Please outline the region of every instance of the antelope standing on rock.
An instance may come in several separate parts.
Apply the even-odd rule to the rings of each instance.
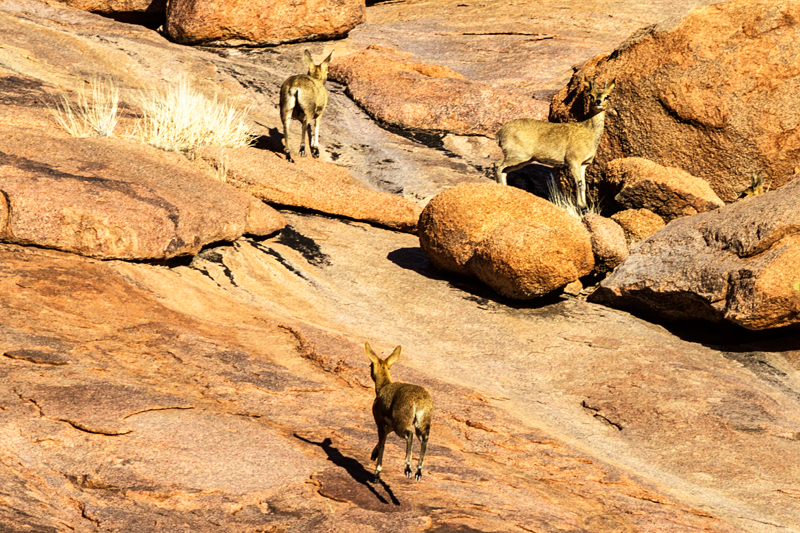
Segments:
[[[422,387],[410,384],[391,382],[390,368],[400,356],[402,346],[397,346],[389,357],[382,361],[373,351],[369,344],[365,342],[365,353],[371,361],[371,376],[375,383],[376,395],[372,410],[377,427],[379,440],[371,455],[371,460],[377,460],[374,482],[379,481],[386,438],[392,430],[399,436],[406,440],[405,474],[408,478],[412,477],[411,461],[413,436],[415,432],[421,445],[418,463],[414,477],[416,481],[420,481],[429,435],[434,405],[430,394]]]
[[[319,152],[318,141],[320,120],[328,101],[328,94],[324,84],[327,80],[328,66],[332,58],[333,52],[319,64],[315,64],[309,51],[304,50],[304,59],[308,67],[308,74],[292,76],[283,82],[280,93],[280,113],[284,131],[284,151],[289,162],[294,162],[291,156],[289,132],[289,127],[291,119],[299,120],[302,124],[301,144],[299,152],[301,156],[305,156],[305,140],[307,135],[312,157],[319,158]],[[314,130],[312,139],[312,123]]]
[[[506,172],[517,170],[534,162],[555,166],[568,166],[576,185],[577,202],[583,213],[587,212],[585,177],[586,167],[593,162],[603,130],[608,97],[615,86],[615,80],[600,87],[584,78],[584,86],[588,91],[592,116],[583,122],[573,123],[555,123],[525,118],[513,120],[502,126],[497,135],[497,140],[504,154],[504,159],[495,165],[497,183],[506,185]]]

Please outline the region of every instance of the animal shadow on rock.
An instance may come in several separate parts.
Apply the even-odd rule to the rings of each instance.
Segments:
[[[262,150],[268,150],[272,152],[282,154],[284,149],[283,146],[283,134],[276,128],[268,128],[268,135],[262,135],[256,138],[253,147]]]
[[[513,309],[539,309],[566,300],[562,293],[559,289],[538,298],[526,300],[519,300],[505,297],[500,295],[491,288],[475,278],[452,272],[437,269],[431,262],[423,250],[418,247],[396,249],[387,255],[387,259],[403,269],[410,270],[429,279],[439,281],[446,281],[452,288],[465,293],[462,297],[467,300],[477,303],[480,308],[487,309],[495,309],[499,307],[505,307]]]
[[[298,439],[309,444],[320,447],[327,455],[329,461],[343,469],[351,476],[353,480],[369,489],[382,504],[390,504],[373,486],[372,482],[374,478],[373,472],[368,471],[358,460],[343,455],[337,448],[333,446],[331,438],[326,438],[320,442],[315,442],[304,437],[294,432],[294,436]],[[393,505],[399,506],[400,502],[391,489],[383,480],[378,480],[380,485],[389,497]]]

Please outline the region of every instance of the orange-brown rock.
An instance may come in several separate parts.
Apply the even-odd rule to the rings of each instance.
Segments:
[[[606,121],[606,133],[599,147],[595,164],[588,168],[590,181],[601,182],[608,162],[621,157],[643,157],[665,166],[676,167],[705,180],[723,201],[732,202],[749,186],[753,172],[764,172],[765,184],[774,189],[784,185],[792,174],[800,155],[800,126],[791,111],[800,97],[800,89],[794,81],[800,74],[797,45],[800,40],[800,4],[781,0],[735,0],[697,8],[684,17],[648,27],[638,32],[611,54],[596,57],[575,74],[571,83],[554,98],[551,113],[552,118],[580,117],[575,105],[580,99],[580,80],[584,75],[601,81],[616,77],[617,85],[611,100],[615,115]]]
[[[594,265],[589,234],[579,221],[547,201],[516,188],[484,183],[459,185],[440,193],[427,204],[419,218],[419,235],[421,247],[438,268],[464,274],[475,275],[502,295],[522,299],[537,297],[562,287],[591,272]]]
[[[267,202],[281,206],[297,207],[368,222],[408,232],[415,232],[421,208],[411,201],[399,196],[367,189],[356,182],[347,171],[334,164],[310,158],[298,158],[297,163],[291,163],[274,153],[253,148],[225,149],[213,148],[204,148],[197,152],[200,158],[213,164],[227,168],[227,182]]]
[[[365,5],[363,0],[302,0],[298,1],[272,0],[261,0],[246,2],[235,2],[223,0],[202,1],[194,0],[171,0],[167,8],[166,32],[175,41],[184,44],[215,46],[260,46],[291,42],[340,38],[365,20]]]
[[[614,199],[624,207],[630,209],[647,209],[659,215],[667,222],[683,216],[689,216],[721,207],[725,205],[714,192],[706,181],[694,177],[678,168],[666,167],[642,158],[622,158],[608,162],[606,178],[610,183],[623,186],[620,192]]]
[[[522,117],[543,119],[548,109],[545,102],[502,89],[496,89],[488,85],[467,80],[460,74],[446,67],[418,62],[408,55],[386,47],[370,45],[366,50],[340,58],[330,65],[330,79],[347,85],[347,93],[373,117],[382,122],[405,129],[493,136],[505,122]]]
[[[631,309],[670,320],[705,319],[717,322],[725,320],[753,330],[776,328],[800,322],[800,219],[796,207],[800,201],[800,180],[794,180],[780,189],[734,203],[721,209],[674,221],[649,239],[632,248],[630,256],[601,285],[594,299],[598,302]]]
[[[610,217],[621,226],[624,232],[626,240],[629,245],[647,238],[654,233],[665,226],[664,220],[658,215],[647,209],[628,209],[614,214]]]
[[[595,271],[599,273],[606,273],[611,271],[627,257],[629,252],[625,232],[618,222],[612,219],[606,218],[594,213],[587,213],[582,220],[590,235],[592,249],[595,261]]]
[[[96,258],[164,260],[175,256],[196,254],[205,244],[225,240],[235,240],[244,234],[265,235],[276,232],[286,224],[281,215],[252,196],[213,179],[208,173],[193,169],[184,155],[164,152],[135,142],[106,138],[74,138],[50,135],[41,130],[0,125],[0,196],[7,208],[0,208],[1,237],[4,241],[58,249]],[[37,116],[19,108],[18,115]],[[53,120],[51,128],[58,133],[58,127]]]
[[[576,233],[574,224],[555,226],[552,221],[518,221],[498,227],[479,243],[469,264],[471,271],[481,280],[503,296],[518,299],[528,299],[544,295],[563,287],[590,273],[594,265],[591,243],[584,231]]]

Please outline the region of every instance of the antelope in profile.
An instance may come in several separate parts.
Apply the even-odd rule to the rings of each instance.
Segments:
[[[413,436],[415,432],[421,445],[419,459],[414,478],[418,481],[421,479],[424,458],[426,451],[434,406],[430,394],[422,387],[410,384],[391,382],[390,367],[400,358],[401,346],[397,346],[389,357],[382,361],[373,351],[369,344],[365,342],[365,353],[371,361],[371,377],[375,383],[376,395],[372,410],[377,427],[379,440],[371,455],[371,460],[377,460],[374,482],[379,481],[386,438],[392,430],[406,441],[405,475],[410,479],[412,475],[411,463]]]
[[[608,97],[615,86],[615,80],[600,87],[584,78],[584,85],[588,92],[592,116],[586,120],[576,123],[555,123],[525,118],[513,120],[503,125],[497,134],[497,140],[504,154],[503,160],[495,165],[497,183],[507,185],[506,173],[522,168],[533,162],[554,166],[568,166],[576,185],[577,202],[583,213],[587,212],[585,177],[586,167],[593,162],[603,130]]]
[[[307,136],[312,156],[317,159],[319,155],[318,141],[320,120],[328,101],[328,94],[324,85],[328,75],[328,66],[332,58],[333,52],[319,64],[315,64],[309,51],[304,50],[304,59],[308,67],[308,75],[296,75],[289,78],[282,84],[280,95],[280,113],[284,131],[284,151],[289,162],[293,162],[290,149],[289,127],[291,119],[299,120],[302,124],[301,144],[299,152],[301,156],[305,156],[305,140]],[[312,139],[312,123],[315,131]]]

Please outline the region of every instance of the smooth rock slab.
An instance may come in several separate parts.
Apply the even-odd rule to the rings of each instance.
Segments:
[[[18,128],[0,126],[0,205],[8,205],[0,213],[0,238],[7,242],[54,248],[95,258],[153,260],[198,253],[203,245],[222,240],[235,240],[244,234],[267,235],[277,231],[286,224],[278,212],[249,195],[214,179],[207,173],[198,171],[180,154],[164,152],[141,144],[109,138],[66,138],[50,136],[39,131],[34,135]]]

